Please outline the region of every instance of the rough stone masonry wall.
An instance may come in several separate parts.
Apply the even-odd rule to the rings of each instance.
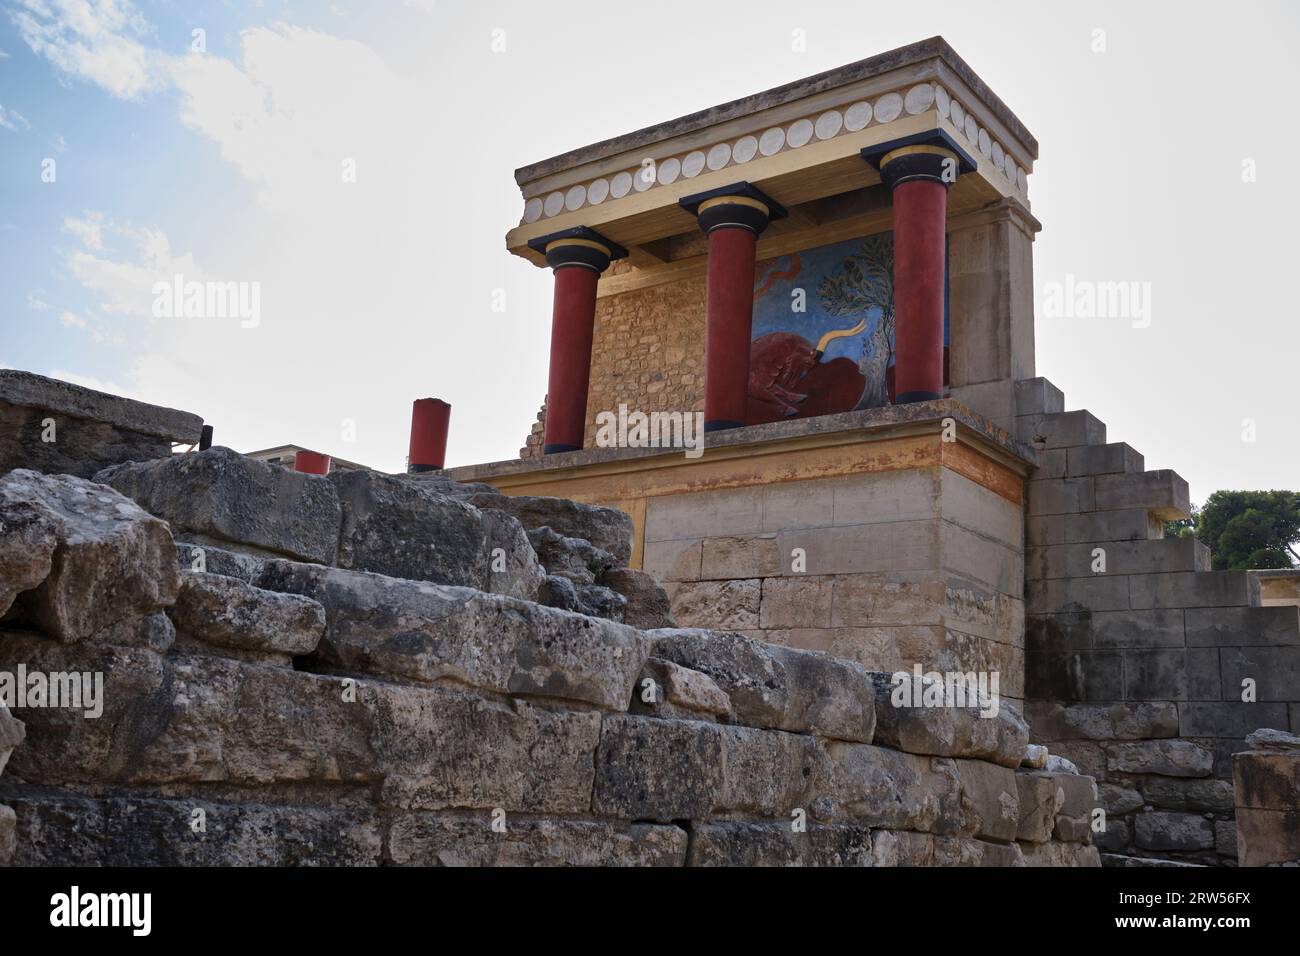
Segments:
[[[708,630],[648,629],[538,604],[509,591],[531,587],[541,560],[524,528],[542,514],[573,533],[555,552],[579,559],[631,549],[626,517],[550,498],[516,504],[518,516],[469,504],[484,491],[441,481],[346,476],[356,486],[290,473],[218,449],[105,471],[98,482],[19,469],[0,476],[0,672],[95,672],[104,675],[104,713],[96,720],[75,709],[27,707],[0,720],[0,860],[22,864],[576,864],[1096,865],[1087,822],[1096,791],[1090,778],[1053,768],[1011,707],[989,720],[972,708],[895,708],[883,676],[849,662]],[[508,557],[506,572],[481,568],[477,556],[493,523]],[[407,573],[465,574],[463,586],[378,573],[366,567],[401,560]],[[341,523],[321,530],[332,497],[346,500]],[[178,551],[173,531],[191,539]]]
[[[734,629],[767,642],[828,652],[878,671],[910,670],[917,663],[927,670],[999,672],[1001,695],[1016,702],[1024,697],[1022,506],[943,466],[902,468],[834,478],[783,482],[654,498],[647,503],[643,567],[668,590],[675,618],[681,625]],[[795,566],[794,549],[802,549],[806,564]]]
[[[1113,854],[1215,864],[1235,861],[1239,849],[1233,826],[1232,756],[1256,728],[1300,728],[1300,609],[1294,606],[1263,607],[1254,603],[1248,572],[1210,571],[1208,551],[1193,539],[1163,539],[1163,521],[1188,514],[1188,484],[1171,471],[1145,471],[1144,458],[1125,443],[1107,443],[1106,426],[1086,411],[1064,411],[1063,393],[1041,378],[1018,383],[1018,438],[1038,444],[1040,466],[1029,485],[1026,564],[1027,623],[1026,646],[1027,715],[1034,736],[1097,778],[1109,825],[1095,842]],[[1242,702],[1244,678],[1257,682],[1257,702]],[[1104,552],[1105,571],[1095,564]]]

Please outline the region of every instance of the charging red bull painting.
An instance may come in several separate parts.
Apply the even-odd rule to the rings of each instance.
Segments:
[[[882,233],[761,261],[756,268],[751,352],[746,425],[795,418],[805,418],[890,404],[894,399],[893,233]],[[947,285],[945,280],[945,382],[948,344]]]

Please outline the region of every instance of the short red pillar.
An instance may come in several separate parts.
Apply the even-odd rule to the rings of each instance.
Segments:
[[[943,398],[944,301],[946,197],[947,189],[943,183],[930,180],[914,179],[900,184],[893,190],[895,331],[895,392],[897,405]]]
[[[432,398],[424,398],[413,401],[408,458],[408,472],[415,473],[444,469],[451,406],[443,400]]]
[[[543,253],[554,272],[554,292],[545,430],[543,453],[550,454],[578,450],[583,447],[586,422],[586,403],[589,380],[598,278],[612,260],[627,256],[625,249],[584,226],[531,240],[530,247]]]
[[[295,454],[294,471],[303,473],[319,475],[328,475],[331,464],[330,456],[307,450],[300,450]]]
[[[894,308],[894,402],[900,404],[939,399],[944,395],[944,290],[946,258],[946,190],[963,173],[975,169],[974,161],[943,131],[931,131],[862,150],[862,156],[880,171],[881,179],[892,191],[894,262],[893,286]]]
[[[771,219],[786,215],[784,208],[747,183],[738,184],[683,198],[679,204],[697,215],[701,230],[708,236],[707,298],[704,430],[708,432],[740,427],[745,423],[748,398],[756,240]]]

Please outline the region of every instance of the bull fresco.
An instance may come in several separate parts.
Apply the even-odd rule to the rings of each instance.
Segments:
[[[765,260],[757,264],[746,425],[810,417],[890,404],[893,399],[893,233],[882,233]],[[947,348],[947,295],[945,282],[945,369]]]

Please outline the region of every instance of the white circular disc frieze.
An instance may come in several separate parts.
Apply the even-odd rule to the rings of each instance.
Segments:
[[[884,94],[876,103],[874,109],[874,114],[878,122],[883,123],[891,122],[901,115],[903,108],[903,99],[901,95],[895,92]]]
[[[526,202],[523,217],[525,223],[531,223],[535,222],[542,216],[544,209],[544,204],[542,199],[538,197],[533,197]]]
[[[546,197],[544,205],[544,212],[547,217],[552,217],[558,214],[563,210],[565,203],[565,197],[563,193],[557,192],[553,192]]]
[[[765,131],[762,135],[759,142],[759,149],[763,156],[770,156],[780,151],[785,143],[785,131],[780,128],[772,128]]]
[[[991,158],[991,153],[992,143],[987,131],[983,128],[978,129],[978,149],[985,158]]]
[[[609,182],[602,178],[591,183],[588,187],[588,202],[594,205],[600,204],[608,197],[610,189]]]
[[[659,183],[666,185],[676,181],[681,172],[681,161],[674,157],[665,160],[659,164],[658,171],[658,179]]]
[[[715,145],[709,150],[706,162],[709,169],[715,171],[724,168],[730,160],[731,156],[731,149],[728,143],[720,143]]]
[[[907,114],[916,115],[926,111],[934,104],[935,98],[934,86],[926,82],[913,87],[907,91],[904,103]]]
[[[629,193],[632,187],[632,176],[628,171],[623,171],[616,174],[613,178],[610,185],[610,194],[616,199],[621,199]]]
[[[585,204],[587,196],[587,191],[585,185],[575,185],[568,190],[565,197],[565,208],[569,211],[575,211],[581,208]]]
[[[940,86],[935,86],[935,106],[941,117],[946,118],[950,118],[952,104],[950,96],[944,87]]]
[[[844,123],[847,130],[854,133],[864,128],[870,123],[872,116],[871,104],[865,101],[861,101],[851,105],[845,112]]]
[[[753,135],[743,137],[737,141],[732,149],[732,158],[736,163],[741,164],[749,162],[757,153],[759,148],[758,141]]]
[[[822,114],[818,118],[815,125],[815,134],[819,140],[826,140],[832,138],[839,133],[843,125],[843,117],[837,110],[831,110]]]
[[[687,178],[694,178],[704,169],[705,163],[705,154],[699,151],[695,151],[688,154],[682,161],[682,174]]]
[[[797,121],[790,126],[787,132],[787,141],[792,148],[798,148],[808,143],[812,137],[814,130],[813,122],[805,118]]]

